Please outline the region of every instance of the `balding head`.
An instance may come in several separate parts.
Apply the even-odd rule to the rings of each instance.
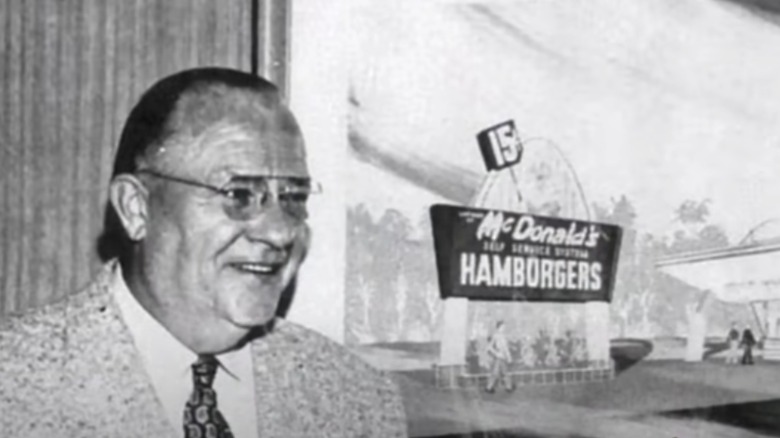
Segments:
[[[115,160],[113,175],[135,172],[142,161],[152,159],[160,148],[168,145],[188,143],[209,128],[219,124],[254,125],[263,130],[265,124],[273,124],[294,135],[299,135],[300,130],[294,117],[282,102],[276,86],[260,77],[236,70],[212,67],[187,70],[163,78],[146,91],[129,115],[122,132]]]
[[[124,125],[115,155],[112,179],[121,174],[132,174],[144,167],[170,168],[163,152],[176,146],[187,147],[210,128],[221,126],[248,126],[261,133],[270,129],[300,137],[300,129],[294,116],[284,104],[276,86],[263,78],[244,72],[220,67],[208,67],[185,70],[161,79],[146,91],[132,109]],[[112,206],[107,204],[103,232],[98,241],[97,249],[101,259],[105,261],[116,258],[124,261],[131,243]],[[305,151],[302,143],[296,152],[300,154],[301,162],[305,163]]]

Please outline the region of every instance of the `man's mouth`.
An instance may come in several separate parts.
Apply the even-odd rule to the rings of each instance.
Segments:
[[[231,266],[240,271],[253,274],[266,275],[272,275],[279,271],[279,269],[284,265],[281,263],[232,263]]]

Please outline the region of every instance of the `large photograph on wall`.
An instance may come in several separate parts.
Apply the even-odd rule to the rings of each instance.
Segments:
[[[780,390],[766,384],[780,377],[780,251],[780,193],[778,189],[780,90],[780,9],[769,2],[726,0],[599,2],[362,2],[352,9],[348,82],[347,228],[344,342],[373,365],[393,372],[403,391],[412,436],[624,437],[629,436],[777,436]],[[499,214],[521,221],[550,229],[546,243],[512,240],[514,221],[505,228],[506,239],[474,239],[481,221]],[[533,291],[518,274],[548,256],[548,291]],[[579,252],[575,232],[599,226],[599,250]],[[748,331],[757,342],[746,342]]]

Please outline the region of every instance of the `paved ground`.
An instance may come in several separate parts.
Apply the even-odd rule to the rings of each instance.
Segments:
[[[430,365],[436,356],[429,346],[413,346],[367,349],[360,354],[378,366],[400,370],[396,374],[405,399],[411,437],[479,436],[605,438],[650,437],[688,438],[780,436],[780,363],[760,363],[753,367],[726,366],[716,349],[704,363],[685,363],[676,358],[676,343],[659,343],[653,354],[623,371],[611,382],[520,388],[511,394],[488,394],[475,390],[443,390],[434,387]]]
[[[762,364],[752,367],[728,367],[719,363],[690,364],[680,362],[658,361],[640,363],[618,375],[615,381],[561,386],[523,387],[510,394],[488,394],[474,390],[443,390],[433,387],[431,374],[426,371],[401,372],[399,377],[409,417],[411,437],[452,436],[489,431],[504,431],[500,436],[545,437],[729,437],[780,436],[780,364]]]

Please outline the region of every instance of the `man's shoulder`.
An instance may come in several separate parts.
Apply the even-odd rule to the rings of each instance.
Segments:
[[[31,339],[44,339],[51,338],[64,327],[70,296],[53,303],[0,317],[0,354],[16,356],[19,352],[10,347],[24,347],[21,341],[28,346]]]
[[[7,376],[16,376],[20,373],[27,375],[55,360],[63,344],[64,320],[59,306],[51,305],[15,314],[0,317],[0,375]],[[0,394],[5,393],[7,389],[25,383],[15,377],[8,379],[0,379]]]
[[[312,370],[320,370],[324,373],[334,373],[375,383],[393,384],[389,374],[372,366],[367,363],[346,347],[315,331],[293,322],[280,319],[276,323],[273,331],[259,342],[256,351],[260,350],[264,354],[276,355],[285,360],[304,360]]]
[[[48,355],[55,354],[65,342],[66,328],[70,328],[85,320],[81,316],[93,307],[102,305],[106,297],[102,289],[103,283],[100,274],[90,284],[74,293],[64,296],[49,304],[0,317],[0,356],[6,361],[26,361],[32,355],[39,359]]]
[[[68,356],[71,332],[84,324],[83,311],[90,303],[94,303],[94,290],[88,287],[50,304],[25,311],[0,317],[0,377],[0,412],[13,412],[17,415],[0,417],[0,430],[17,431],[27,431],[39,415],[50,415],[58,410],[57,401],[66,385],[64,365]],[[25,433],[17,436],[29,436]]]
[[[318,333],[292,322],[279,320],[273,331],[252,343],[255,367],[255,383],[261,398],[268,397],[269,403],[257,403],[261,409],[269,409],[261,416],[268,419],[268,436],[280,435],[273,430],[275,426],[295,422],[297,434],[305,436],[315,435],[320,436],[405,436],[406,430],[405,414],[398,385],[388,373],[372,367],[342,345]],[[295,417],[286,417],[295,411]]]

